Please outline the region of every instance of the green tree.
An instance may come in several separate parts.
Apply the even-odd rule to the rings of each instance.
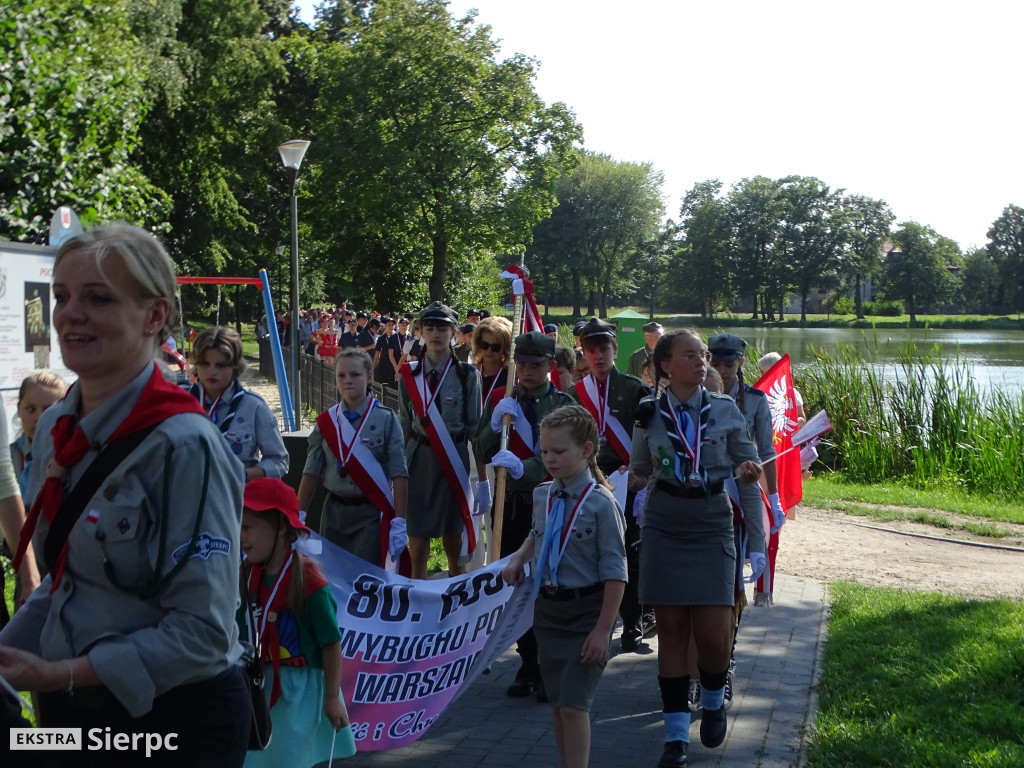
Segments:
[[[684,196],[680,210],[680,248],[672,257],[672,266],[666,278],[673,286],[675,295],[691,306],[699,306],[701,316],[705,318],[713,317],[717,311],[730,305],[736,297],[730,256],[731,248],[730,212],[728,202],[721,195],[722,185],[717,179],[696,183]]]
[[[785,203],[779,244],[784,274],[800,296],[801,320],[806,321],[807,297],[812,287],[831,288],[838,283],[845,247],[849,238],[846,211],[841,204],[843,190],[832,190],[819,179],[812,177],[790,176],[779,180],[780,198]]]
[[[881,288],[883,298],[903,301],[911,322],[916,321],[916,315],[920,308],[944,302],[952,298],[960,285],[949,269],[963,264],[957,244],[949,238],[940,236],[931,228],[911,221],[901,223],[891,237],[896,248],[888,253],[883,267],[885,280]]]
[[[733,186],[728,197],[730,210],[730,224],[732,232],[732,270],[739,295],[749,295],[753,300],[753,318],[757,320],[759,303],[762,317],[774,319],[775,306],[780,306],[786,292],[787,281],[780,241],[786,202],[780,198],[780,186],[777,181],[761,176],[742,180]]]
[[[858,319],[863,319],[862,285],[865,280],[875,276],[880,268],[884,245],[890,233],[890,227],[895,217],[886,202],[859,195],[851,195],[844,199],[842,205],[846,209],[848,220],[848,248],[845,261],[845,271],[853,282],[855,314]]]
[[[1020,312],[1024,289],[1024,208],[1009,204],[995,221],[987,234],[990,241],[986,248],[998,268],[1005,287],[1009,292],[1015,309]],[[1000,297],[1000,304],[1004,301],[1005,292]]]
[[[1002,277],[1000,265],[992,253],[986,248],[974,248],[964,255],[964,268],[961,274],[963,296],[967,310],[982,313],[994,313],[1004,311],[1006,290],[1006,283]],[[1016,284],[1012,284],[1011,289],[1015,288]]]
[[[30,0],[0,6],[0,236],[41,243],[46,237],[50,215],[61,205],[73,206],[85,222],[117,218],[149,226],[159,222],[164,197],[131,161],[130,154],[139,142],[139,128],[147,112],[142,76],[134,63],[143,53],[130,33],[124,8],[58,1],[45,3]]]
[[[165,240],[182,273],[254,276],[262,258],[288,237],[287,187],[275,146],[290,136],[278,116],[274,93],[284,84],[285,70],[277,45],[264,31],[273,25],[257,0],[160,0],[143,24],[137,15],[135,30],[151,54],[146,61],[153,107],[141,131],[142,143],[134,157],[149,177],[172,197],[172,207],[167,217],[170,231]],[[201,295],[201,290],[190,290],[185,297]]]
[[[633,262],[633,274],[637,289],[637,300],[643,299],[643,305],[647,306],[649,319],[654,319],[659,297],[666,293],[665,272],[671,258],[678,249],[678,226],[670,219],[660,226],[653,236],[640,239],[636,246]]]
[[[442,0],[379,0],[365,16],[343,9],[344,24],[338,26],[336,14],[329,14],[338,41],[324,47],[316,70],[320,88],[316,106],[317,160],[321,168],[315,188],[321,226],[332,215],[336,234],[324,235],[335,257],[371,270],[385,279],[371,287],[379,293],[400,272],[419,277],[426,267],[429,299],[442,299],[481,262],[478,255],[518,253],[528,245],[532,227],[551,211],[555,201],[553,183],[559,169],[571,169],[573,143],[581,139],[581,129],[565,104],[545,105],[533,90],[536,62],[520,54],[498,62],[488,26],[473,27],[474,15],[454,21]]]

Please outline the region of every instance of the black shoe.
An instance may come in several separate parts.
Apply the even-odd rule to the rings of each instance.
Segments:
[[[706,748],[716,748],[723,743],[727,730],[727,720],[726,711],[724,706],[716,710],[708,710],[706,707],[703,711],[700,728],[700,741]]]
[[[622,652],[633,652],[637,650],[640,645],[641,637],[638,635],[623,633],[620,639],[620,644]]]
[[[549,700],[547,695],[545,686],[542,678],[538,677],[535,683],[536,700],[540,703],[548,703]]]
[[[642,633],[642,637],[648,638],[654,635],[657,630],[657,624],[654,610],[644,612],[642,616],[641,623]]]
[[[539,670],[535,668],[531,668],[524,665],[519,668],[513,683],[507,688],[507,696],[519,698],[528,696],[535,692],[536,682],[540,679]]]
[[[685,768],[687,764],[687,743],[682,741],[670,741],[665,743],[663,752],[657,764],[657,768]]]

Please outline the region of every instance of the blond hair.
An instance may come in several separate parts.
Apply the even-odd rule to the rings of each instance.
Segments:
[[[168,303],[168,313],[163,325],[154,339],[154,351],[172,334],[177,322],[175,266],[163,246],[151,233],[139,227],[123,224],[109,224],[79,234],[66,241],[60,246],[54,261],[54,272],[66,254],[79,251],[94,254],[101,274],[108,280],[104,262],[111,254],[119,257],[120,265],[114,265],[113,269],[123,268],[131,278],[137,289],[137,298],[141,300],[166,299]]]
[[[58,392],[63,395],[68,386],[64,380],[59,376],[49,371],[41,370],[30,374],[23,379],[20,386],[17,404],[20,406],[21,402],[27,394],[30,387],[38,387],[47,390]]]
[[[598,483],[609,489],[612,489],[605,476],[596,463],[599,446],[599,432],[597,423],[591,414],[583,406],[573,404],[560,407],[548,414],[541,422],[540,430],[563,428],[567,430],[571,438],[577,445],[582,446],[587,442],[591,443],[593,449],[588,461],[588,467]]]
[[[501,346],[502,365],[506,367],[510,359],[512,340],[512,324],[507,318],[491,316],[481,320],[474,329],[472,346],[476,347],[480,340],[482,333],[486,331],[493,335]]]

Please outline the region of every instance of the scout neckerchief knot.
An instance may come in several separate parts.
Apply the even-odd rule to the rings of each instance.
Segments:
[[[660,399],[660,413],[665,423],[667,434],[676,451],[675,473],[677,478],[683,485],[695,488],[707,486],[707,472],[700,459],[701,449],[708,421],[710,409],[710,398],[707,390],[702,387],[698,428],[683,407],[678,412],[669,405],[669,399],[664,393]],[[684,476],[683,465],[687,470]]]
[[[582,492],[567,522],[565,518],[565,500],[569,494],[563,489],[552,492],[554,483],[548,488],[547,516],[540,554],[534,576],[535,591],[540,589],[542,576],[546,564],[549,574],[545,586],[557,587],[557,569],[565,550],[576,519],[586,500],[597,484],[591,481]]]
[[[58,419],[51,431],[54,453],[44,482],[22,528],[17,551],[13,563],[15,571],[19,566],[41,516],[51,525],[57,516],[64,499],[64,483],[68,470],[84,458],[90,450],[89,438],[79,425],[77,417],[67,414]],[[154,362],[152,374],[131,411],[104,442],[105,446],[162,422],[175,415],[183,413],[205,413],[194,398],[165,379],[161,371]],[[52,576],[51,592],[55,591],[61,579],[69,545],[65,540],[55,563],[49,564]]]
[[[199,383],[194,383],[189,391],[199,402],[201,407],[214,424],[218,424],[216,410],[226,394],[231,393],[229,410],[223,421],[219,425],[220,433],[226,433],[244,396],[244,389],[239,382],[235,381],[219,396],[210,403],[204,390]]]

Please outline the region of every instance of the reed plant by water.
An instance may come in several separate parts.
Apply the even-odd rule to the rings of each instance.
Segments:
[[[925,353],[909,342],[889,375],[875,366],[868,366],[854,347],[840,346],[834,350],[812,349],[815,362],[801,371],[798,386],[804,396],[808,414],[825,407],[835,428],[826,438],[836,449],[821,452],[826,464],[853,482],[870,483],[885,480],[900,480],[920,489],[937,483],[1020,502],[1024,495],[1024,397],[999,391],[980,391],[972,376],[970,364],[957,355],[951,359],[943,355],[937,346]]]

